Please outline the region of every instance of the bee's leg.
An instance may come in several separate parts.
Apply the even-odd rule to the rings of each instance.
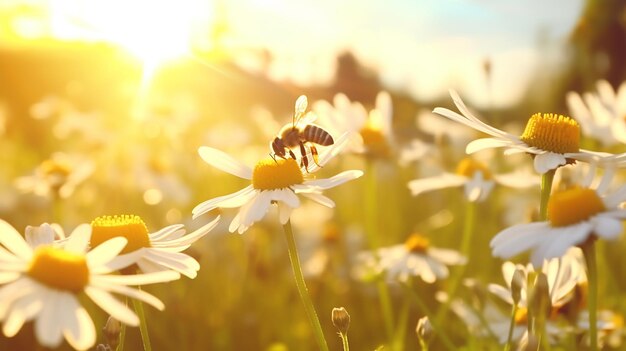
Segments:
[[[290,157],[295,160],[296,160],[296,157],[294,153],[291,149],[288,149]]]
[[[308,158],[306,153],[306,149],[304,143],[300,142],[299,147],[300,145],[301,161],[300,167],[304,166],[306,172],[308,173]]]
[[[276,156],[276,154],[271,152],[270,151],[269,156],[275,161],[273,162],[277,163]]]
[[[314,163],[319,167],[323,167],[318,163],[319,159],[318,152],[315,146],[314,145],[310,145],[310,148]]]

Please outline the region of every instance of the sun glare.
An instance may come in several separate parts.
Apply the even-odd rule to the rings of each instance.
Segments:
[[[128,1],[84,0],[59,0],[50,2],[50,9],[52,36],[59,38],[100,41],[105,41],[119,45],[149,66],[185,55],[193,45],[192,41],[196,33],[207,27],[210,19],[210,5],[207,1],[191,0],[163,0],[159,1],[141,0]]]

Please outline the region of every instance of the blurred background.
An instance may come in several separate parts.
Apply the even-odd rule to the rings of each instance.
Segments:
[[[415,118],[437,106],[453,107],[447,90],[454,89],[488,121],[500,125],[523,120],[536,111],[568,114],[564,94],[594,90],[597,79],[607,79],[616,90],[626,75],[626,4],[620,0],[573,0],[545,1],[487,0],[391,1],[225,0],[5,0],[0,3],[0,181],[0,217],[18,229],[47,222],[58,223],[67,231],[100,215],[128,213],[141,215],[151,232],[173,223],[185,223],[190,230],[208,222],[210,215],[192,222],[191,209],[203,200],[240,190],[245,184],[203,163],[196,151],[202,144],[218,148],[251,165],[270,151],[268,145],[283,124],[290,122],[295,98],[305,93],[310,101],[329,100],[339,92],[371,109],[379,91],[388,90],[393,100],[393,132],[398,145],[404,148],[416,137],[429,143],[439,141]],[[315,347],[286,262],[286,250],[276,219],[271,216],[242,236],[227,233],[226,227],[218,228],[189,252],[203,264],[198,278],[149,289],[166,302],[166,312],[150,311],[150,328],[155,350],[307,350]],[[354,318],[350,332],[355,350],[373,349],[385,341],[378,310],[369,307],[376,298],[371,286],[354,280],[350,274],[350,254],[366,247],[360,241],[365,213],[358,201],[364,182],[358,181],[329,192],[339,206],[333,212],[310,205],[299,210],[306,218],[294,220],[304,262],[323,254],[322,261],[311,261],[310,284],[332,350],[340,347],[329,319],[331,308],[344,305]],[[453,244],[458,203],[450,203],[458,194],[450,192],[417,200],[408,195],[406,181],[433,172],[388,161],[377,170],[391,200],[381,207],[386,245],[394,244],[416,229],[435,232],[437,245]],[[26,327],[15,339],[0,338],[2,350],[28,350],[33,332]],[[477,260],[467,270],[479,278],[498,277],[499,265]],[[474,252],[490,260],[486,241],[502,224],[498,218],[482,232],[484,239]],[[329,175],[350,167],[363,169],[363,160],[347,158],[323,171]],[[413,332],[419,312],[407,321],[406,349],[417,347]],[[448,164],[437,165],[448,169],[462,157],[462,146]],[[484,213],[499,218],[497,202]],[[431,296],[436,286],[423,286],[425,296]],[[107,318],[94,312],[97,326]],[[138,331],[128,337],[138,343]]]

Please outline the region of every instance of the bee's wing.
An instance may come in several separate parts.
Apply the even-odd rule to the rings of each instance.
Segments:
[[[296,118],[295,124],[298,125],[304,126],[305,125],[310,124],[316,120],[318,115],[315,113],[311,111],[309,111],[309,112],[305,114],[301,114],[300,116]]]
[[[295,114],[294,114],[296,117],[303,114],[306,110],[308,106],[308,100],[306,96],[304,95],[300,95],[296,101],[295,106]]]

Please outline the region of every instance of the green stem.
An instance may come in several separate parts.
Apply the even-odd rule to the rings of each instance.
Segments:
[[[133,305],[136,313],[140,320],[140,326],[139,324],[141,336],[144,351],[152,351],[146,320],[143,305],[141,301],[133,298]]]
[[[472,237],[475,224],[477,206],[475,202],[466,201],[465,216],[460,248],[460,252],[463,257],[469,258]],[[448,290],[448,298],[439,310],[436,316],[437,322],[441,322],[448,310],[449,306],[456,294],[465,271],[468,263],[456,267],[450,280],[450,284]]]
[[[124,350],[124,346],[126,333],[126,324],[122,323],[121,322],[121,327],[119,339],[119,343],[116,349],[116,351],[122,351]]]
[[[588,298],[589,320],[589,332],[591,351],[598,351],[597,338],[597,308],[598,296],[597,291],[598,287],[596,253],[593,238],[582,245],[582,248],[586,262],[587,267],[588,285]]]
[[[512,308],[510,324],[507,339],[507,341],[505,345],[504,351],[508,351],[511,349],[512,345],[512,341],[513,331],[515,326],[517,309],[518,309],[518,304],[514,303]]]
[[[376,174],[376,166],[375,161],[368,159],[366,163],[366,172],[365,176],[366,180],[365,199],[365,210],[366,226],[365,231],[370,249],[377,249],[380,245],[378,234],[378,220],[379,215],[378,206],[378,186]],[[387,284],[384,280],[378,280],[376,283],[381,311],[386,334],[390,343],[392,343],[394,334],[394,319],[391,298]]]
[[[415,291],[414,292],[410,284],[402,284],[408,294],[412,299],[417,306],[432,322],[433,327],[434,331],[439,337],[444,345],[446,349],[451,350],[449,351],[458,350],[455,346],[444,332],[439,323],[431,318],[433,316],[428,306]]]
[[[305,308],[306,313],[312,326],[314,329],[314,334],[320,350],[328,351],[328,346],[324,336],[323,331],[312,301],[308,293],[308,292],[302,271],[290,220],[283,226],[288,246],[288,251],[291,264],[298,291]]]
[[[406,298],[402,306],[396,325],[396,329],[392,346],[392,349],[397,350],[405,350],[406,326],[408,321],[410,305],[411,304],[408,298]]]
[[[556,168],[547,172],[542,175],[541,188],[540,213],[540,220],[544,222],[547,218],[547,206],[551,193],[553,180],[556,172]]]
[[[342,340],[343,350],[344,351],[349,351],[349,345],[347,333],[339,333],[340,336]]]

